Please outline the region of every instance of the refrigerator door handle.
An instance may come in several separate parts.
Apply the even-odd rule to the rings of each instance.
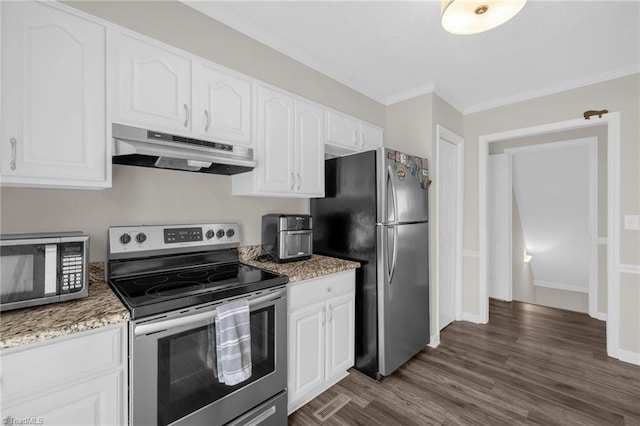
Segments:
[[[393,240],[393,254],[391,267],[388,280],[389,284],[390,286],[395,272],[397,258],[398,244],[398,230],[397,226],[393,226],[394,235]]]
[[[392,197],[393,203],[393,209],[394,217],[393,222],[397,222],[398,220],[398,205],[397,194],[395,186],[393,182],[393,176],[392,167],[388,165],[387,169],[388,173],[388,183],[390,184],[391,188]],[[387,218],[384,219],[388,221],[388,211],[387,213]]]

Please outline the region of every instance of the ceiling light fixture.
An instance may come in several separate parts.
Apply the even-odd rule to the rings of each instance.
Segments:
[[[441,0],[441,21],[444,29],[453,34],[466,35],[480,33],[496,27],[504,23],[516,15],[524,6],[527,0]]]

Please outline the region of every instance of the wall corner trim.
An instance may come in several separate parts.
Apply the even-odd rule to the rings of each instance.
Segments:
[[[640,365],[640,352],[636,352],[623,349],[618,349],[618,359],[621,361],[637,365]]]
[[[427,346],[435,349],[436,348],[440,345],[440,335],[438,331],[436,334],[432,334],[430,337],[430,341],[428,345]]]
[[[462,319],[464,321],[470,322],[478,324],[484,324],[486,323],[481,321],[480,315],[467,312],[463,312]]]

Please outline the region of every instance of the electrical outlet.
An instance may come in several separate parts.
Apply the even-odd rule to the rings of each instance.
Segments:
[[[625,215],[624,218],[624,229],[627,230],[640,230],[640,215]]]

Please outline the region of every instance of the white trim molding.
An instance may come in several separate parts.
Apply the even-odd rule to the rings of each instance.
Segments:
[[[602,321],[607,321],[607,314],[602,312],[597,312],[596,314],[591,317],[593,318]]]
[[[619,271],[620,273],[631,274],[640,274],[640,265],[630,264],[619,264]]]
[[[430,337],[430,341],[428,345],[426,346],[433,348],[437,348],[440,344],[440,335],[439,330],[436,334],[432,334]]]
[[[607,129],[607,191],[608,195],[607,204],[607,295],[607,352],[610,357],[619,358],[619,289],[620,267],[619,263],[620,219],[620,112],[612,112],[596,119],[586,120],[582,118],[559,122],[545,124],[480,136],[478,150],[479,172],[479,252],[480,253],[478,283],[479,322],[484,323],[488,322],[489,300],[487,293],[488,248],[487,233],[487,168],[489,147],[490,143],[528,136],[547,134],[563,131],[606,125]]]
[[[606,237],[598,237],[597,242],[600,245],[604,245],[608,244],[608,238]]]
[[[638,365],[640,365],[640,354],[639,352],[635,352],[623,349],[618,349],[619,355],[619,360],[624,362],[633,364]]]
[[[437,208],[440,195],[439,162],[440,141],[442,140],[456,145],[457,171],[456,228],[455,268],[456,272],[455,287],[454,316],[455,320],[459,321],[462,319],[463,291],[463,230],[464,224],[463,219],[464,205],[464,139],[460,136],[441,125],[437,123],[436,132],[434,178],[436,194],[435,223],[435,231],[436,247],[439,247],[439,231],[440,221],[438,208]],[[435,280],[437,284],[436,299],[436,317],[438,342],[439,340],[440,324],[439,307],[440,282],[439,263],[439,251],[435,250]]]
[[[566,283],[562,283],[542,280],[534,280],[533,283],[534,286],[569,291],[583,293],[589,293],[589,289],[578,285]]]
[[[591,85],[635,74],[640,72],[640,65],[631,66],[585,78],[576,80],[561,84],[549,87],[491,101],[469,106],[463,109],[463,114],[466,115],[490,109],[508,105],[528,100],[558,93]]]
[[[470,322],[478,324],[485,324],[489,321],[482,321],[480,316],[478,314],[474,314],[467,312],[463,312],[462,319],[464,321]]]

